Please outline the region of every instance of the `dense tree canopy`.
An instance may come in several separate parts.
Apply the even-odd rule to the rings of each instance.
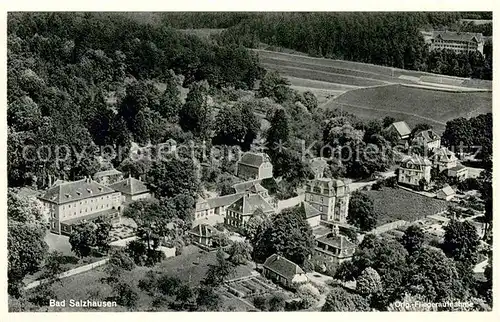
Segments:
[[[273,254],[278,253],[299,265],[302,266],[314,249],[314,240],[311,229],[305,218],[301,207],[296,207],[291,209],[287,209],[272,218],[270,226],[260,232],[255,241],[254,248],[254,258],[258,261],[262,262]]]

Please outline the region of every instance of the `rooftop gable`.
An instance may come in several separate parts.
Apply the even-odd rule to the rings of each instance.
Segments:
[[[149,190],[145,184],[145,183],[137,179],[130,177],[115,183],[111,184],[109,187],[117,191],[119,191],[125,194],[134,196],[140,194],[149,192]]]
[[[267,258],[263,266],[268,269],[269,269],[282,276],[288,279],[292,279],[296,274],[305,274],[302,268],[301,268],[296,264],[289,260],[284,257],[277,254],[274,254]]]
[[[40,199],[46,201],[58,204],[62,204],[108,194],[115,192],[112,188],[106,186],[98,183],[90,179],[86,178],[81,180],[69,182],[63,182],[48,189]]]

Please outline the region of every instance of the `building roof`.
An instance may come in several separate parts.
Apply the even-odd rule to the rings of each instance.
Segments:
[[[207,224],[199,224],[190,230],[190,234],[200,237],[213,237],[214,233],[214,228],[211,226]]]
[[[441,192],[445,194],[446,196],[450,196],[455,194],[455,192],[451,186],[447,185],[446,185],[438,192]]]
[[[235,189],[236,193],[243,193],[247,191],[255,192],[256,193],[260,192],[267,191],[260,183],[260,179],[256,180],[252,180],[234,184],[233,187]]]
[[[483,36],[482,33],[474,33],[462,32],[442,31],[434,31],[433,34],[433,38],[435,38],[439,37],[444,40],[449,41],[475,41],[479,42],[483,40]]]
[[[317,241],[332,247],[342,250],[354,248],[357,246],[353,243],[346,237],[342,235],[332,235],[331,233],[325,236],[322,236],[316,239]]]
[[[447,170],[452,171],[459,171],[467,168],[461,164],[457,164],[456,166],[449,169]]]
[[[284,257],[277,254],[274,254],[267,258],[263,265],[267,269],[271,270],[279,275],[288,279],[292,279],[295,275],[300,274],[305,274],[305,272],[296,264],[289,260]]]
[[[398,121],[400,122],[395,122],[390,125],[389,128],[393,127],[398,133],[400,137],[402,137],[410,135],[411,131],[411,130],[405,121]]]
[[[314,186],[322,186],[326,188],[339,187],[346,186],[346,184],[343,179],[323,178],[317,178],[310,180],[308,183]]]
[[[88,178],[70,182],[64,182],[50,188],[39,198],[42,200],[59,204],[67,203],[107,194],[115,192],[113,189],[104,185],[98,183]]]
[[[261,164],[265,162],[270,162],[269,156],[268,155],[264,153],[247,152],[245,153],[244,153],[239,161],[239,163],[249,166],[254,167],[260,167]]]
[[[119,171],[115,169],[109,169],[111,170],[99,171],[101,172],[96,172],[93,177],[95,179],[106,176],[115,175],[122,175],[122,172]]]
[[[306,219],[307,219],[322,215],[321,214],[321,212],[317,209],[311,205],[307,202],[303,202],[302,205],[303,208],[305,213]]]
[[[317,158],[315,158],[310,161],[310,167],[313,172],[319,177],[322,177],[323,174],[325,169],[328,167],[328,164],[325,158],[319,157]]]
[[[141,181],[137,179],[130,177],[115,183],[109,185],[109,187],[117,191],[119,191],[125,194],[134,196],[140,194],[149,192],[149,190],[145,184]]]
[[[435,151],[434,156],[435,159],[438,159],[438,161],[449,162],[457,160],[457,159],[454,153],[447,148],[445,147],[440,147]]]
[[[415,138],[419,139],[423,139],[426,143],[429,143],[435,141],[440,140],[440,136],[435,132],[431,129],[427,129],[429,130],[423,130],[418,132],[415,136]]]
[[[229,208],[234,211],[241,213],[243,215],[252,215],[257,209],[261,209],[265,213],[273,212],[274,210],[272,206],[259,194],[245,194],[240,196],[240,198],[230,205]]]
[[[400,162],[405,165],[406,164],[409,162],[416,165],[425,166],[430,166],[432,165],[430,161],[426,158],[422,157],[418,155],[412,155],[414,156],[409,156],[405,158]]]
[[[238,194],[233,194],[212,198],[206,199],[206,200],[200,197],[197,202],[196,205],[196,211],[202,211],[219,207],[228,206],[235,202],[236,201],[241,198],[242,194],[240,193],[236,193]]]

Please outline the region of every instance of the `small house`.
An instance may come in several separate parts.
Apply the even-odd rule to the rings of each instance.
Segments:
[[[215,228],[207,224],[199,224],[190,230],[189,233],[193,240],[193,242],[200,244],[204,246],[212,246],[213,238],[215,234]]]
[[[273,166],[268,155],[264,153],[246,152],[241,157],[237,164],[237,176],[245,180],[259,180],[273,177]]]
[[[308,279],[303,269],[296,264],[282,256],[277,254],[273,254],[265,260],[263,267],[263,275],[267,278],[273,281],[286,287],[292,287],[297,284],[307,283]]]
[[[413,139],[412,143],[415,144],[423,146],[428,150],[432,150],[440,148],[441,144],[441,137],[435,132],[431,129],[427,129],[429,130],[423,130],[416,133]]]
[[[436,193],[436,197],[439,199],[448,201],[454,198],[456,194],[456,193],[453,189],[453,188],[448,185],[446,185]]]
[[[407,123],[404,121],[398,121],[400,122],[395,122],[390,125],[386,130],[389,131],[394,131],[398,136],[399,140],[408,140],[410,136],[411,132],[411,130]]]
[[[133,178],[129,176],[129,178],[114,183],[108,186],[116,191],[121,192],[123,198],[124,203],[129,203],[133,201],[150,198],[151,194],[145,183],[137,179]]]

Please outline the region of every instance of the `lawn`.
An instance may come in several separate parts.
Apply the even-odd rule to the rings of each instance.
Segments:
[[[382,190],[372,190],[364,192],[373,199],[375,211],[380,214],[376,225],[379,226],[391,222],[399,220],[403,220],[411,222],[447,209],[449,202],[444,201],[423,196],[403,189],[382,187]]]
[[[296,67],[285,65],[278,65],[274,64],[262,63],[261,65],[266,68],[271,70],[275,70],[284,75],[294,77],[334,83],[366,87],[370,86],[382,85],[386,83],[384,82],[372,79],[364,78],[348,75],[329,72],[320,71],[316,69],[312,69],[305,67]]]
[[[146,267],[135,267],[131,272],[125,272],[120,281],[137,286],[139,281],[144,278],[145,274],[151,269],[177,277],[184,281],[188,282],[193,287],[198,286],[208,270],[209,264],[215,263],[215,258],[216,252],[204,252],[194,246],[186,246],[182,255],[167,259],[152,268]],[[111,296],[111,288],[105,283],[100,280],[106,276],[103,266],[99,268],[63,279],[53,285],[52,288],[56,295],[55,299],[59,301],[65,299],[85,300],[90,298],[98,300],[104,300]],[[145,311],[150,309],[153,299],[148,295],[139,290],[139,298],[136,311]],[[246,276],[251,274],[254,267],[252,264],[238,266],[235,275],[231,276],[230,279]],[[234,306],[239,301],[229,297],[227,304],[225,299],[221,305],[228,311],[230,306]],[[114,308],[99,308],[99,311],[127,311],[126,308],[120,307]],[[65,307],[64,311],[87,311],[95,309],[81,308],[75,308]],[[49,308],[49,311],[62,311],[58,308]],[[28,296],[37,290],[33,289],[29,291]],[[240,310],[242,305],[237,306]]]
[[[472,88],[492,89],[492,81],[462,79],[462,80],[444,75],[439,75],[416,71],[408,70],[350,61],[310,57],[301,53],[297,54],[263,50],[254,50],[259,54],[259,58],[262,63],[274,64],[276,65],[299,66],[303,68],[309,68],[321,71],[328,71],[343,74],[356,76],[356,75],[373,79],[388,81],[395,83],[412,83],[414,82],[400,77],[408,77],[419,78],[423,76],[440,76],[432,81],[439,83],[451,83],[465,87]]]
[[[328,107],[335,108],[340,108],[366,119],[377,117],[392,116],[399,120],[404,120],[411,126],[423,122],[433,125],[438,132],[443,131],[447,121],[460,117],[470,117],[492,111],[492,93],[482,92],[456,93],[416,88],[399,85],[391,85],[372,88],[357,89],[345,93],[337,97]]]

